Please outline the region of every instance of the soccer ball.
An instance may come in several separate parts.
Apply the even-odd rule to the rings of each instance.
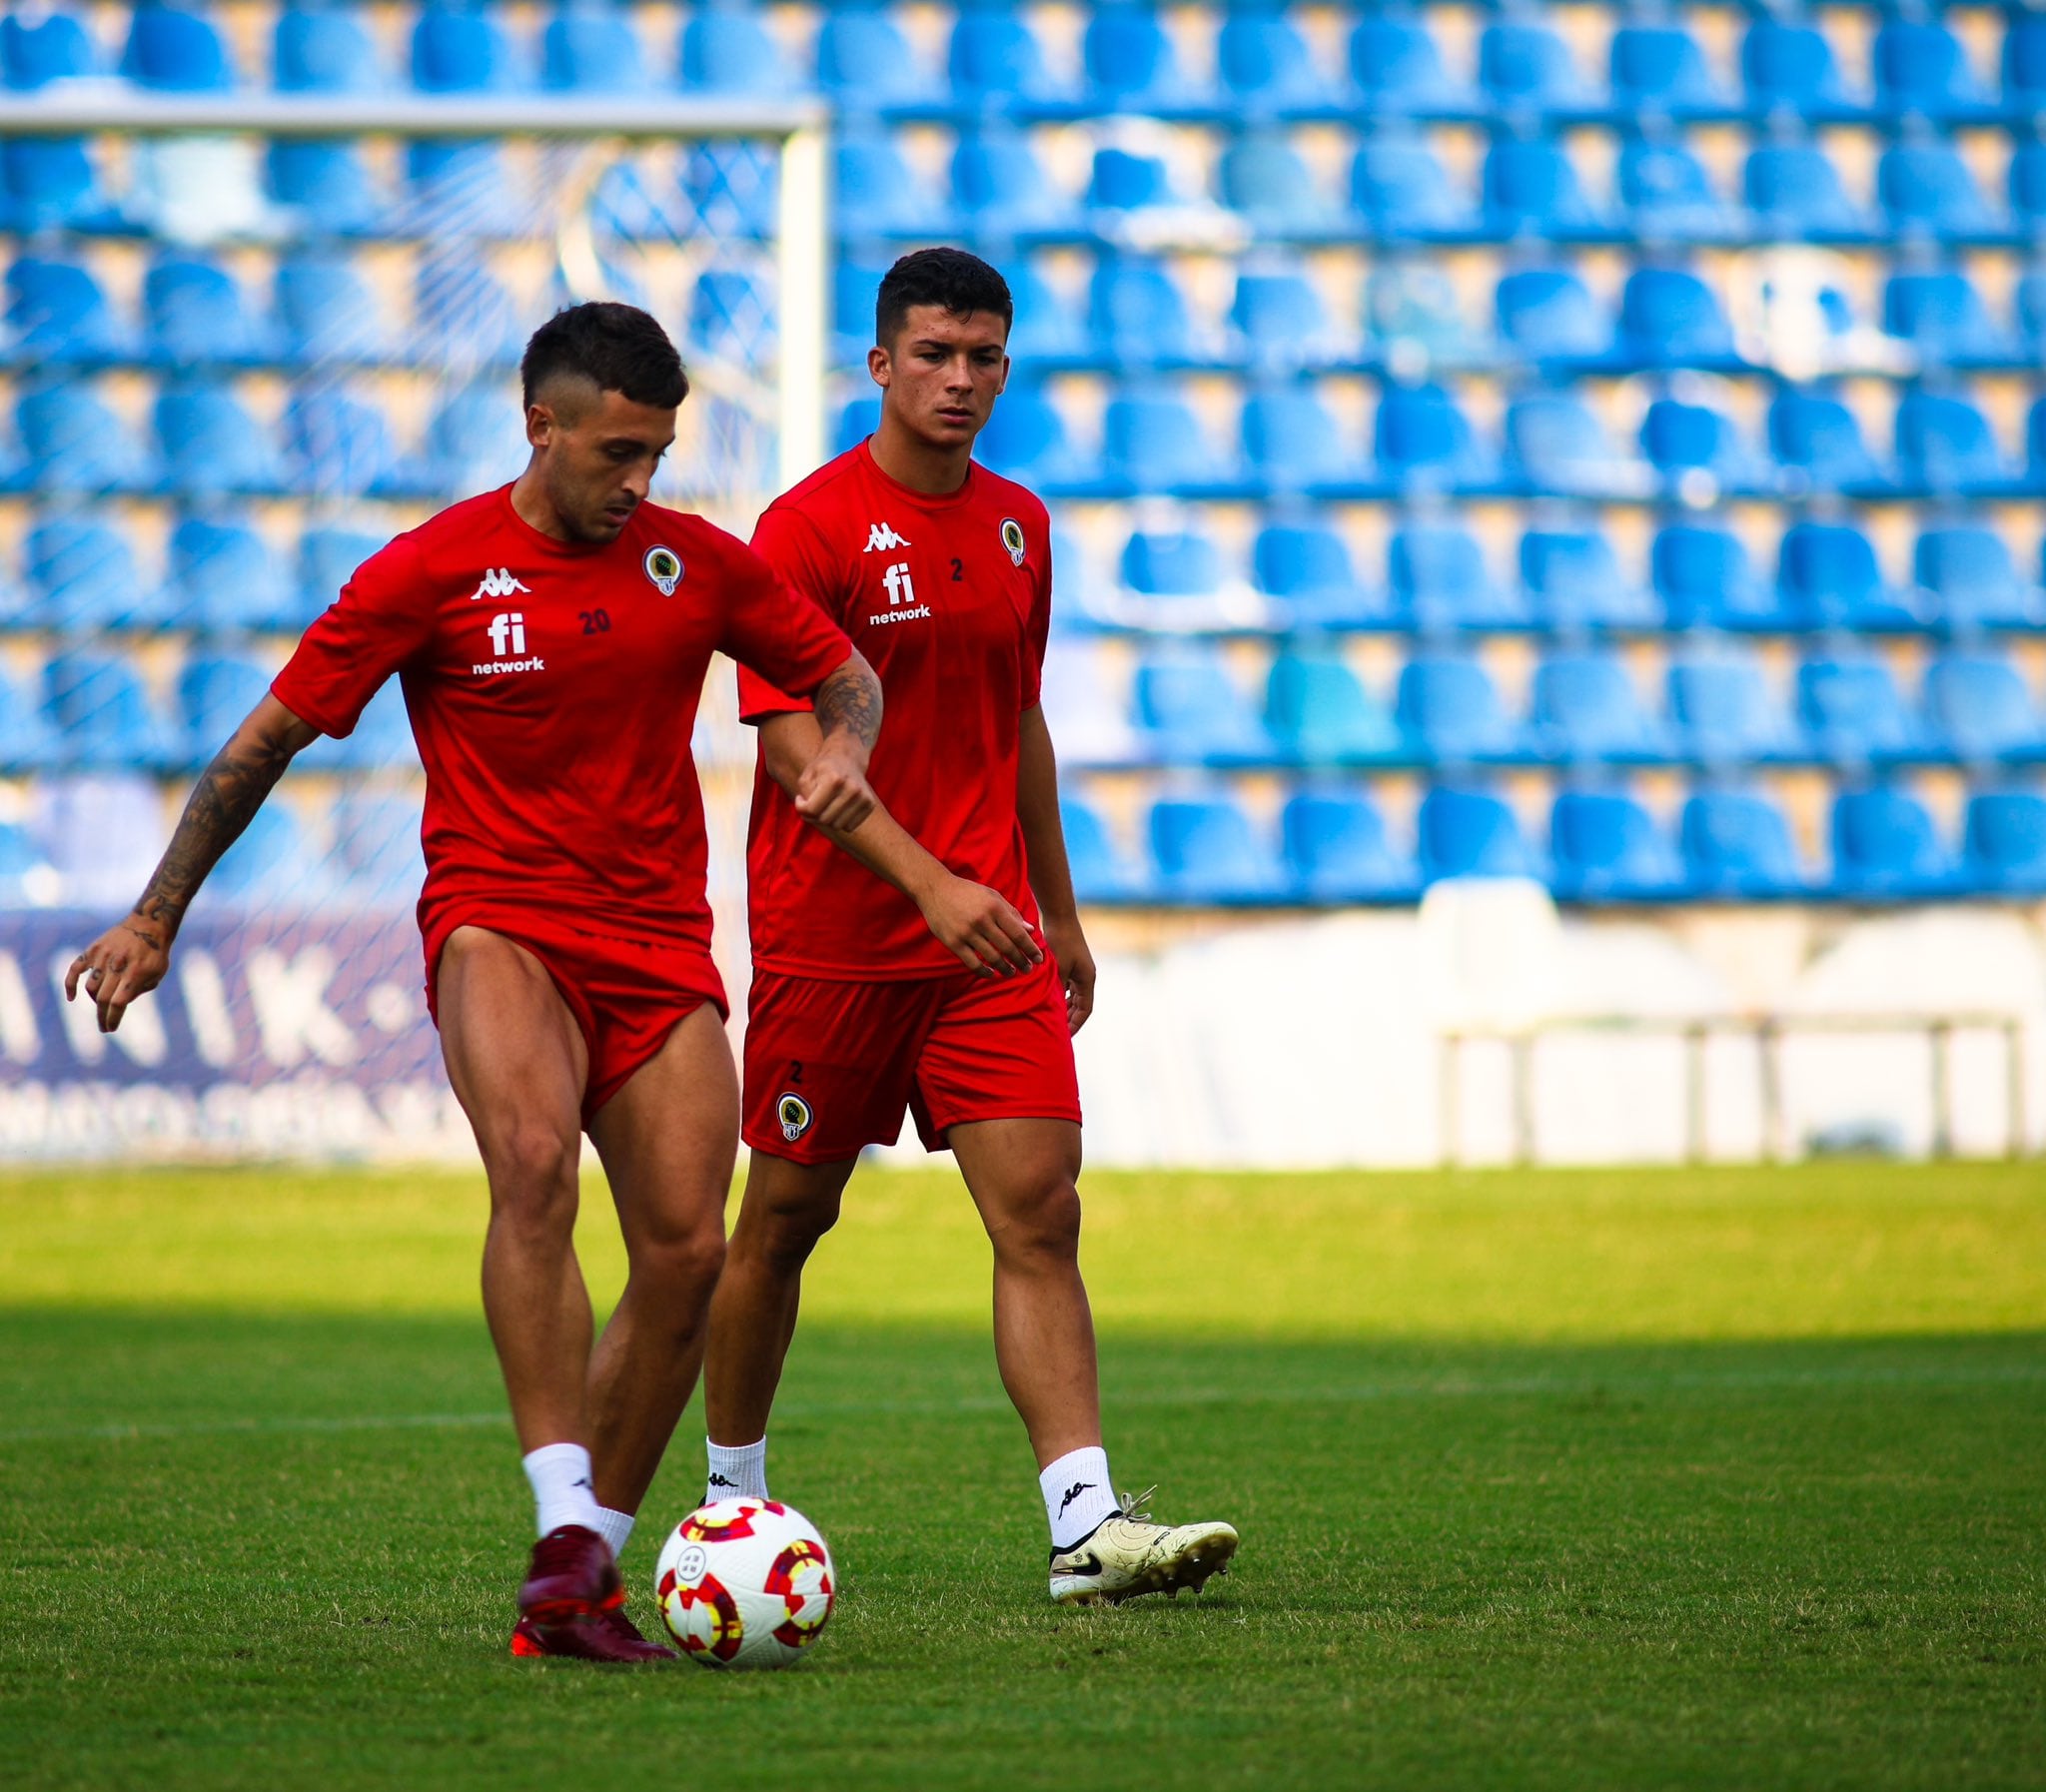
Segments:
[[[747,1496],[708,1503],[687,1516],[667,1539],[656,1565],[655,1599],[665,1625],[682,1652],[703,1665],[714,1667],[782,1667],[793,1663],[823,1630],[834,1603],[835,1569],[827,1545],[803,1514],[779,1502]]]

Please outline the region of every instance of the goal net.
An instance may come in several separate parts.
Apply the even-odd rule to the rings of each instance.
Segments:
[[[142,890],[192,781],[356,565],[395,533],[524,465],[516,363],[528,333],[558,306],[601,297],[638,303],[659,318],[682,350],[693,390],[652,496],[745,533],[767,499],[822,458],[826,262],[822,115],[803,103],[360,100],[306,95],[158,101],[86,90],[0,103],[0,146],[47,176],[50,204],[11,219],[4,370],[13,427],[0,529],[0,1156],[424,1155],[469,1149],[425,1012],[413,909],[420,887],[421,771],[395,680],[348,742],[321,741],[303,755],[192,908],[167,983],[104,1039],[88,1007],[61,1001],[62,967]],[[736,1002],[746,989],[741,855],[751,759],[727,664],[713,663],[699,729],[721,962]]]

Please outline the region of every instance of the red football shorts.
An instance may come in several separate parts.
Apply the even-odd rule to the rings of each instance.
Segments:
[[[560,913],[468,911],[443,915],[424,934],[428,1005],[438,1027],[437,970],[448,939],[461,926],[475,926],[510,939],[539,960],[574,1019],[587,1047],[588,1069],[581,1113],[585,1124],[635,1073],[661,1050],[677,1023],[707,1001],[725,1015],[728,1006],[721,979],[709,955],[695,944],[651,934],[643,938],[585,926]]]
[[[851,1159],[866,1145],[895,1143],[906,1106],[928,1151],[942,1150],[950,1127],[984,1120],[1022,1118],[1082,1119],[1062,981],[1050,958],[1027,975],[984,980],[970,973],[888,982],[837,981],[757,971],[752,984],[745,1044],[742,1136],[749,1147],[798,1163],[815,1164]]]

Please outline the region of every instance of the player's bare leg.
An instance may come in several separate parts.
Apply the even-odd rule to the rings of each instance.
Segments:
[[[838,1219],[842,1195],[857,1159],[805,1166],[756,1150],[752,1155],[740,1209],[711,1308],[705,1381],[706,1428],[712,1447],[737,1450],[764,1439],[767,1421],[797,1320],[802,1271],[813,1249]],[[736,1484],[734,1492],[764,1492],[764,1466],[753,1485]]]
[[[628,1283],[590,1358],[587,1409],[598,1499],[607,1509],[636,1512],[696,1381],[703,1357],[709,1305],[725,1255],[723,1216],[739,1139],[737,1078],[721,1019],[707,1003],[679,1022],[663,1047],[592,1119],[589,1129],[612,1189],[627,1253]]]

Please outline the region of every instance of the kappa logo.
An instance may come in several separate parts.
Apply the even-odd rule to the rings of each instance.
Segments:
[[[910,542],[899,534],[886,522],[871,523],[867,540],[863,552],[889,551],[910,546]]]
[[[800,1096],[792,1092],[786,1092],[779,1097],[776,1106],[777,1120],[785,1142],[794,1143],[808,1131],[813,1122],[813,1113],[807,1102]]]
[[[1077,1482],[1066,1491],[1060,1505],[1058,1515],[1062,1517],[1068,1506],[1083,1492],[1094,1488],[1095,1483]]]
[[[485,597],[502,598],[520,593],[530,594],[530,588],[513,575],[509,568],[501,567],[494,569],[486,569],[476,590],[471,593],[470,601],[475,601]]]

